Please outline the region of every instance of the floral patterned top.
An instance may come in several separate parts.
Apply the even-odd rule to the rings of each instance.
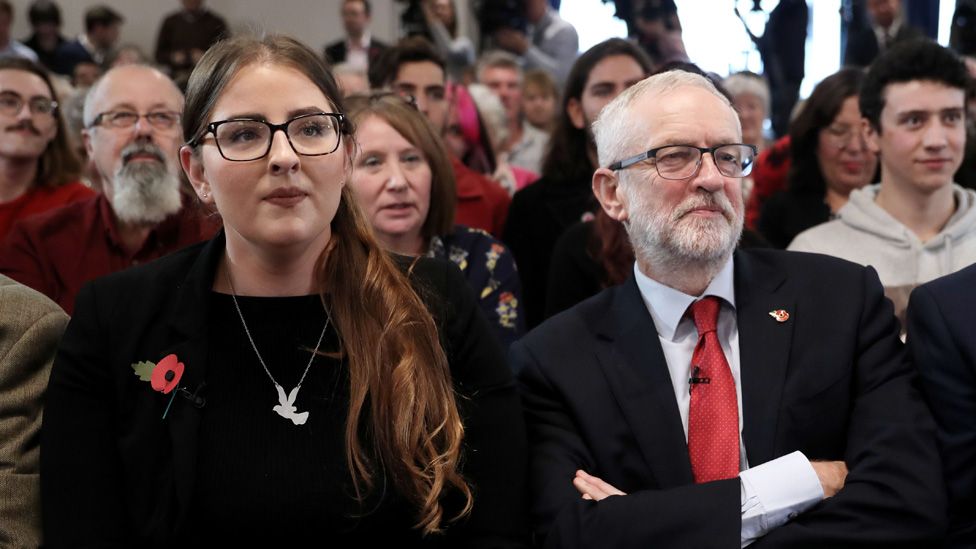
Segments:
[[[513,256],[506,246],[483,230],[457,225],[450,234],[432,237],[427,256],[448,259],[458,266],[479,299],[481,307],[505,350],[525,332],[524,316],[522,311],[521,286]]]

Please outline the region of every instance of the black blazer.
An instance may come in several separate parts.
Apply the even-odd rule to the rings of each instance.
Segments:
[[[923,391],[935,417],[949,498],[949,547],[976,547],[976,322],[973,315],[976,310],[976,265],[918,287],[911,293],[907,316],[908,350],[921,376]]]
[[[324,50],[324,56],[326,61],[331,65],[339,64],[345,62],[346,58],[347,50],[346,40],[344,39],[332,43],[326,46]],[[369,64],[372,65],[377,59],[389,46],[383,42],[379,41],[374,38],[371,38],[367,56]]]
[[[43,422],[41,464],[43,518],[46,547],[170,547],[194,543],[185,534],[194,486],[198,424],[207,407],[196,408],[190,400],[177,396],[164,422],[161,418],[170,396],[152,391],[148,383],[135,376],[131,364],[143,360],[157,361],[174,352],[186,366],[180,385],[195,389],[206,379],[208,301],[216,268],[225,248],[222,232],[214,240],[196,245],[148,264],[99,279],[80,290],[75,314],[65,334],[50,379]],[[514,380],[469,288],[457,268],[445,261],[419,260],[409,276],[435,317],[446,349],[465,422],[465,475],[477,488],[474,513],[458,530],[467,546],[481,546],[486,538],[501,546],[519,546],[524,529],[524,488],[525,434]],[[257,526],[245,535],[269,535]]]
[[[553,249],[561,235],[572,225],[585,218],[590,218],[598,205],[593,194],[589,178],[572,181],[544,177],[534,183],[516,192],[509,207],[502,239],[514,256],[521,280],[527,328],[533,328],[545,319],[546,289]]]
[[[794,238],[803,231],[830,220],[831,216],[830,207],[826,204],[822,193],[802,192],[796,192],[789,190],[783,190],[775,193],[763,204],[758,224],[758,230],[773,247],[780,249],[786,249]]]
[[[892,308],[874,270],[826,256],[766,250],[740,250],[735,253],[734,274],[742,376],[743,437],[750,465],[755,466],[799,449],[810,460],[844,460],[850,471],[844,489],[758,541],[751,547],[841,547],[856,545],[921,547],[944,532],[945,502],[932,419],[915,387],[915,376],[904,357]],[[610,289],[551,319],[512,346],[509,357],[519,374],[530,442],[530,516],[546,547],[580,548],[585,547],[739,547],[741,520],[738,478],[695,485],[673,387],[653,321],[632,278],[624,284]],[[581,499],[571,482],[577,469],[588,471],[629,494],[595,503]],[[768,312],[778,309],[789,311],[791,318],[780,324]]]

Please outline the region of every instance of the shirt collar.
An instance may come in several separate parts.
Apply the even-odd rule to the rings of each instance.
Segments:
[[[370,46],[371,40],[371,33],[368,31],[364,31],[359,42],[357,43],[353,42],[352,39],[347,37],[347,48],[350,49],[355,48],[359,48],[368,50]]]
[[[701,296],[692,296],[669,287],[645,275],[639,268],[635,261],[634,268],[635,279],[642,298],[653,320],[659,335],[673,341],[679,324],[691,304],[702,296],[716,296],[735,308],[733,261],[731,255],[721,270],[711,281]]]
[[[97,53],[97,49],[94,45],[90,40],[86,33],[80,33],[78,40],[82,47],[91,54]]]
[[[874,32],[879,39],[883,40],[886,34],[894,39],[903,23],[903,18],[900,13],[893,21],[889,28],[885,29],[879,25],[875,24],[872,25]]]

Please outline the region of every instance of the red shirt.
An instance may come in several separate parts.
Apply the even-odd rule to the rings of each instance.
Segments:
[[[35,186],[16,199],[5,203],[0,203],[0,242],[5,237],[15,222],[25,217],[36,214],[68,204],[89,198],[97,193],[80,182],[72,182],[67,184],[56,187]]]
[[[452,156],[451,161],[455,176],[457,200],[455,223],[474,228],[478,228],[490,233],[497,238],[501,238],[511,198],[501,185],[481,174],[470,169],[459,160]]]
[[[122,246],[111,207],[104,195],[99,194],[92,198],[26,219],[15,224],[0,247],[0,272],[46,295],[59,304],[68,314],[72,313],[76,294],[85,282],[154,259],[213,236],[220,225],[186,209],[167,218],[151,231],[143,246],[134,253],[127,252]]]
[[[760,153],[754,165],[752,174],[754,185],[752,193],[746,206],[745,221],[746,227],[754,230],[758,227],[758,223],[762,208],[766,200],[778,191],[786,189],[788,172],[791,164],[790,137],[787,135],[775,142],[773,146]]]

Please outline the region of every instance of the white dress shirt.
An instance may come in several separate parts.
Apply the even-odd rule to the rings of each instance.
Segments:
[[[369,32],[364,32],[358,43],[353,42],[350,38],[346,38],[346,57],[344,63],[358,70],[368,71],[369,59],[368,55],[371,42],[371,36]]]
[[[691,361],[698,338],[698,333],[693,321],[686,313],[692,303],[704,296],[714,296],[720,299],[721,305],[717,327],[717,334],[735,382],[739,420],[741,511],[742,516],[741,546],[745,547],[774,528],[778,527],[823,499],[823,490],[816,473],[805,456],[797,451],[752,468],[749,467],[745,446],[741,435],[743,426],[741,372],[735,304],[733,262],[731,257],[701,296],[691,296],[664,285],[644,275],[635,262],[634,271],[639,291],[655,325],[669,372],[685,435],[687,441],[690,400],[689,382]]]

